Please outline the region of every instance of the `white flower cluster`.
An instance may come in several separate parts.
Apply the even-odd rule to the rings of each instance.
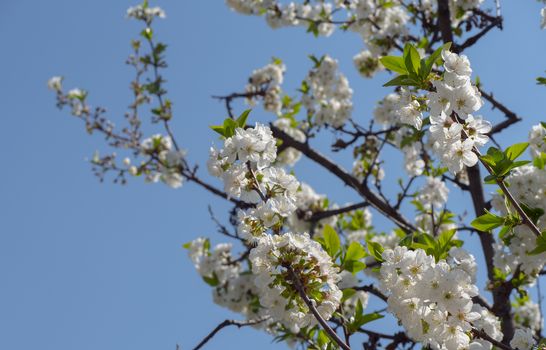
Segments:
[[[501,324],[500,320],[487,309],[475,303],[472,310],[480,314],[480,317],[471,323],[478,330],[482,330],[492,338],[499,341],[503,339],[503,335],[501,329]],[[491,349],[491,343],[485,340],[478,338],[473,339],[471,344],[470,349],[475,350],[486,350]]]
[[[327,124],[335,128],[341,127],[350,116],[352,111],[352,90],[347,79],[342,73],[338,72],[338,62],[326,54],[319,62],[315,68],[310,71],[305,80],[305,83],[308,89],[304,94],[302,98],[302,103],[310,114],[314,115],[316,124],[321,125]]]
[[[280,99],[281,90],[280,85],[282,84],[286,68],[284,64],[278,60],[269,64],[259,69],[253,71],[248,81],[246,88],[246,94],[254,94],[263,91],[264,95],[260,97],[263,99],[263,106],[265,110],[279,114],[282,107],[281,97]],[[257,96],[249,98],[246,100],[251,106],[255,105]]]
[[[233,136],[225,139],[223,149],[211,148],[208,163],[208,168],[211,175],[222,178],[227,195],[257,205],[253,208],[239,212],[239,230],[243,237],[251,240],[256,237],[262,236],[268,229],[277,225],[296,210],[296,193],[300,185],[294,176],[287,174],[283,168],[271,165],[276,159],[276,141],[270,129],[262,124],[256,123],[256,127],[247,129],[237,128]]]
[[[398,116],[397,114],[399,103],[401,98],[398,93],[391,93],[379,101],[373,112],[374,121],[386,128],[396,125],[398,120]]]
[[[279,118],[272,123],[272,124],[290,136],[297,141],[302,142],[306,142],[306,136],[301,130],[296,127],[292,126],[292,120],[288,118]],[[294,166],[301,157],[301,152],[291,147],[290,146],[277,155],[276,164],[281,166],[283,165]]]
[[[422,110],[423,108],[420,102],[414,97],[408,89],[402,88],[400,94],[400,98],[398,102],[398,109],[396,114],[400,123],[413,126],[415,129],[420,130],[422,126],[422,121],[423,117]]]
[[[473,305],[472,298],[478,294],[478,288],[474,285],[476,266],[474,258],[469,254],[459,249],[453,248],[453,256],[448,261],[442,260],[435,262],[434,258],[428,255],[421,249],[409,250],[405,247],[397,247],[393,250],[389,249],[382,253],[383,261],[380,272],[380,280],[382,288],[389,293],[388,300],[389,310],[399,319],[411,338],[435,349],[457,350],[462,349],[468,349],[472,341],[468,334],[472,328],[475,321],[480,319],[481,315]],[[494,332],[489,336],[502,338],[501,332]],[[494,327],[498,324],[494,322],[490,327]],[[490,343],[485,349],[491,349]],[[487,329],[483,324],[482,328]]]
[[[173,146],[172,139],[168,136],[164,136],[160,134],[156,134],[142,141],[140,147],[141,153],[145,155],[156,156],[159,161],[156,169],[145,172],[147,182],[156,182],[161,181],[173,188],[178,188],[182,186],[183,178],[180,169],[186,155],[186,150],[176,150]],[[135,166],[131,166],[128,171],[133,175],[137,175],[138,171]]]
[[[282,4],[276,0],[226,0],[227,5],[233,10],[240,13],[248,15],[260,15],[265,14],[266,22],[274,29],[282,27],[293,26],[303,26],[307,27],[314,21],[316,21],[316,35],[327,36],[332,34],[335,28],[333,24],[328,21],[331,17],[333,9],[332,4],[327,2],[314,3],[299,3],[291,2],[287,4]]]
[[[528,253],[536,247],[536,237],[527,226],[520,225],[513,228],[513,233],[503,238],[505,245],[498,244],[494,261],[496,267],[507,273],[516,271],[517,267],[521,265],[521,271],[530,276],[536,276],[542,269],[546,261],[546,253],[542,253],[538,255],[529,255]],[[546,170],[537,168],[531,165],[524,165],[513,170],[506,180],[510,185],[510,191],[514,197],[518,202],[522,202],[532,208],[546,208]],[[494,194],[492,201],[493,208],[506,216],[507,211],[503,197],[498,194]],[[539,219],[537,226],[541,229],[546,229],[546,218],[543,214]]]
[[[59,76],[54,76],[49,79],[47,84],[49,89],[54,91],[59,92],[62,90],[62,83],[63,77]]]
[[[384,69],[383,65],[380,62],[377,56],[374,56],[372,52],[368,50],[364,50],[359,53],[353,57],[353,61],[356,69],[363,77],[369,78],[379,71]]]
[[[525,301],[514,306],[513,310],[514,316],[514,322],[516,327],[523,328],[527,328],[536,331],[541,330],[543,326],[543,321],[539,304],[535,303],[530,299]]]
[[[536,344],[532,331],[529,329],[516,328],[513,339],[509,342],[511,347],[519,350],[531,350],[535,348]]]
[[[188,244],[188,253],[197,271],[207,283],[213,287],[213,298],[214,302],[235,312],[241,313],[249,319],[255,319],[261,311],[257,302],[257,289],[254,283],[255,276],[250,273],[243,271],[242,267],[240,263],[235,263],[231,253],[231,244],[224,243],[216,245],[211,251],[209,240],[202,238],[198,238]]]
[[[349,26],[349,30],[360,34],[364,42],[374,57],[388,54],[392,47],[392,38],[404,35],[408,32],[407,23],[410,17],[400,2],[396,0],[391,2],[390,6],[383,6],[380,2],[372,0],[352,0],[343,2],[348,11],[348,18],[354,18],[354,22]]]
[[[252,249],[249,256],[252,266],[252,271],[256,276],[255,282],[259,292],[260,303],[273,320],[280,322],[293,332],[298,333],[301,328],[316,325],[317,321],[301,298],[297,287],[298,283],[304,283],[307,294],[311,295],[316,308],[324,319],[328,320],[339,306],[342,294],[337,285],[340,279],[338,272],[331,259],[322,248],[319,243],[313,240],[306,234],[297,234],[287,233],[282,235],[266,235],[259,239],[256,247]],[[289,268],[293,269],[294,275],[290,274]],[[294,276],[300,281],[294,280]]]
[[[546,153],[546,127],[540,124],[532,126],[530,133],[529,134],[529,141],[528,139],[529,145],[530,153],[533,158],[540,157],[542,153]]]
[[[448,199],[449,189],[441,179],[428,176],[424,185],[419,191],[416,198],[425,208],[429,208],[433,207],[438,208],[442,208]]]
[[[478,111],[482,106],[481,94],[476,87],[471,84],[470,79],[471,72],[470,63],[466,56],[453,53],[444,50],[442,54],[445,71],[443,81],[436,81],[434,84],[436,91],[429,94],[428,99],[428,104],[430,108],[430,141],[433,145],[433,150],[452,173],[457,173],[463,170],[465,166],[471,167],[477,163],[478,159],[473,149],[484,145],[489,139],[486,134],[491,130],[491,124],[478,116],[474,117],[471,113]],[[456,112],[457,118],[453,117],[452,112]]]
[[[166,16],[165,11],[158,7],[151,7],[140,5],[131,7],[127,9],[127,17],[145,21],[145,22],[150,23],[155,17],[160,18],[165,18]]]
[[[483,0],[450,0],[450,10],[454,15],[452,16],[456,19],[458,10],[469,11],[475,8],[477,8],[485,1]]]

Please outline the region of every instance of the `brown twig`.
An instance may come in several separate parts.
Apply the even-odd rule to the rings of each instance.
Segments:
[[[319,211],[314,213],[306,220],[310,222],[316,222],[329,217],[349,212],[366,207],[370,205],[368,201],[364,201],[359,203],[353,204],[345,207],[323,211]]]
[[[226,327],[231,326],[236,326],[239,328],[258,324],[268,319],[268,317],[264,317],[264,318],[253,320],[244,321],[232,320],[227,319],[221,323],[210,332],[197,346],[192,349],[194,350],[199,350],[209,341],[221,330]]]
[[[489,342],[493,345],[501,349],[506,350],[514,350],[514,349],[507,345],[501,342],[494,339],[490,336],[484,331],[483,330],[473,329],[472,332],[476,337],[480,338]]]
[[[373,284],[368,284],[370,285],[359,286],[352,289],[359,291],[364,291],[376,296],[377,297],[387,303],[388,297],[376,288]]]

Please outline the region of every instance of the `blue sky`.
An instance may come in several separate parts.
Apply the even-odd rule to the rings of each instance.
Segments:
[[[1,77],[0,92],[3,107],[0,146],[3,163],[0,185],[0,330],[0,348],[14,350],[39,348],[45,350],[175,349],[177,342],[184,350],[194,345],[214,326],[232,314],[212,304],[210,289],[200,280],[180,245],[202,234],[221,241],[209,219],[206,206],[212,204],[219,217],[225,219],[226,204],[190,184],[178,190],[134,180],[124,187],[96,181],[86,160],[96,149],[105,150],[102,138],[85,134],[80,122],[55,108],[53,94],[45,88],[49,76],[64,75],[66,87],[81,87],[90,91],[90,103],[107,107],[110,118],[121,123],[130,95],[128,85],[132,71],[123,63],[130,50],[129,41],[137,35],[140,26],[123,18],[132,1],[5,0],[0,15],[0,31],[3,35],[3,53],[0,57]],[[315,39],[300,28],[271,30],[262,19],[234,14],[220,1],[173,1],[151,2],[165,8],[168,17],[157,26],[156,33],[168,46],[168,85],[171,99],[175,102],[173,128],[180,144],[189,150],[190,160],[202,164],[215,137],[207,126],[225,118],[223,106],[209,96],[242,90],[251,71],[268,63],[272,56],[281,57],[288,67],[284,90],[293,94],[311,64],[306,54],[329,54],[338,59],[354,90],[355,120],[366,123],[376,101],[389,91],[380,86],[389,76],[382,74],[372,81],[357,77],[351,58],[363,47],[357,35],[339,32],[329,39]],[[502,145],[525,139],[530,125],[546,119],[544,107],[545,88],[536,86],[534,79],[546,69],[546,32],[539,31],[539,3],[531,1],[504,1],[505,31],[494,31],[467,53],[486,90],[491,91],[526,120],[498,138]],[[251,329],[229,329],[218,335],[208,349],[272,349],[271,338]],[[317,175],[317,167],[304,160],[296,170],[299,178],[312,184],[319,193],[328,192],[336,203],[359,200],[329,175]],[[454,208],[466,208],[466,199],[453,190]],[[481,110],[487,119],[501,118],[487,106]],[[251,117],[264,121],[271,118],[258,108]],[[375,214],[375,224],[383,230],[391,227]],[[346,168],[351,164],[349,156],[335,155]],[[397,156],[385,160],[394,170]],[[396,183],[396,174],[387,172],[387,180]],[[471,250],[476,251],[475,240],[468,241]],[[160,131],[156,126],[147,129],[150,134]],[[328,134],[321,141],[334,140]]]

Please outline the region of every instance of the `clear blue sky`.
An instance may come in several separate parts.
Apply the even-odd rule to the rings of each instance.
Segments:
[[[107,107],[111,118],[120,123],[130,96],[127,88],[132,72],[123,62],[130,50],[128,41],[137,35],[140,26],[123,18],[132,1],[3,0],[0,20],[2,39],[0,98],[2,102],[0,208],[0,348],[14,350],[38,349],[49,350],[174,349],[177,343],[187,350],[219,322],[233,315],[212,304],[210,290],[198,277],[180,245],[200,235],[212,236],[215,242],[221,241],[206,213],[210,203],[224,220],[226,205],[191,184],[174,191],[161,184],[151,185],[135,180],[125,187],[96,181],[84,159],[105,145],[100,137],[88,137],[79,121],[55,109],[53,95],[45,86],[51,75],[65,75],[65,86],[89,89],[91,103]],[[282,58],[288,66],[285,90],[292,93],[310,65],[307,54],[330,54],[338,59],[354,90],[355,118],[365,123],[376,101],[389,91],[380,87],[387,77],[384,73],[374,80],[359,79],[352,65],[352,56],[362,48],[357,35],[339,33],[328,39],[315,39],[300,29],[270,30],[262,19],[234,14],[220,1],[172,1],[152,2],[165,8],[168,18],[157,27],[156,33],[168,46],[168,86],[175,105],[174,129],[180,143],[189,150],[191,161],[203,163],[214,136],[206,127],[226,117],[223,106],[209,97],[242,89],[250,72],[268,62],[273,55]],[[536,86],[533,79],[546,69],[546,32],[539,31],[539,5],[536,1],[503,1],[505,31],[494,31],[475,48],[468,51],[475,73],[479,75],[486,90],[493,90],[498,98],[527,119],[499,139],[503,143],[524,139],[531,124],[545,119],[546,88]],[[277,349],[268,336],[249,329],[227,329],[210,344],[209,349]],[[296,169],[299,177],[315,186],[319,193],[329,192],[337,203],[359,200],[329,176],[316,176],[317,168],[305,161]],[[489,119],[500,118],[486,107],[481,111]],[[265,120],[265,114],[257,109],[252,118]],[[351,159],[344,155],[339,161],[349,168]],[[396,182],[396,175],[388,172],[387,181]],[[377,214],[376,225],[388,230]],[[396,156],[386,162],[396,163]]]

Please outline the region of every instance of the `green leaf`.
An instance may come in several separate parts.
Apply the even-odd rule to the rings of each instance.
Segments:
[[[341,245],[339,237],[336,231],[329,225],[325,225],[323,232],[323,236],[324,248],[329,255],[334,258],[340,250]]]
[[[342,302],[343,302],[350,298],[356,294],[356,290],[351,288],[347,288],[347,289],[342,290],[343,295],[342,296]]]
[[[536,243],[537,247],[531,251],[526,254],[531,255],[536,255],[546,252],[546,231],[543,231],[541,235],[536,238]]]
[[[512,161],[519,157],[527,148],[530,144],[526,142],[523,143],[518,143],[511,146],[506,149],[504,153],[505,153],[507,158]]]
[[[247,109],[249,110],[245,110],[237,119],[236,122],[238,126],[238,127],[243,128],[246,126],[246,123],[249,115],[251,111],[251,109]]]
[[[223,125],[224,129],[224,136],[227,138],[232,137],[235,133],[235,128],[236,130],[239,126],[237,122],[230,118],[226,118],[224,121]]]
[[[415,79],[411,78],[407,75],[399,75],[391,80],[384,84],[383,87],[396,86],[418,86],[419,82]]]
[[[409,248],[413,245],[413,234],[409,234],[400,240],[399,245],[401,246],[405,246]]]
[[[405,66],[404,60],[402,57],[394,56],[384,56],[379,59],[381,63],[382,63],[384,67],[394,72],[401,74],[407,74],[408,72]]]
[[[436,49],[426,60],[424,66],[422,64],[422,72],[421,76],[425,79],[426,79],[432,70],[432,68],[435,62],[440,58],[441,54],[444,49],[448,50],[451,45],[451,43],[447,43],[442,46]]]
[[[316,37],[320,36],[319,35],[319,30],[318,23],[315,21],[310,21],[307,29],[308,34],[309,32],[313,34]]]
[[[546,162],[546,154],[545,152],[541,152],[541,154],[537,157],[535,157],[533,161],[533,165],[539,169],[544,169]]]
[[[366,256],[366,253],[362,245],[358,242],[352,242],[349,246],[346,253],[344,261],[356,261],[361,259]]]
[[[224,126],[215,125],[211,126],[209,126],[210,128],[222,136],[226,137],[225,136]]]
[[[152,40],[153,34],[152,28],[148,27],[144,29],[143,29],[141,33],[142,37],[143,37],[148,40]]]
[[[475,228],[480,231],[489,231],[495,228],[499,227],[503,225],[505,221],[505,219],[489,212],[486,212],[486,214],[480,216],[475,219],[471,222],[471,226]]]
[[[371,314],[366,314],[361,317],[359,321],[360,325],[358,326],[360,327],[366,324],[375,320],[380,319],[384,317],[382,314],[376,313],[369,313]]]
[[[407,43],[404,48],[404,52],[403,57],[405,63],[406,69],[411,77],[413,75],[417,76],[420,70],[420,56],[418,52],[413,45]]]
[[[345,260],[343,266],[344,270],[348,271],[354,274],[366,268],[366,264],[364,262],[356,260]]]
[[[530,207],[524,203],[520,203],[520,205],[523,210],[535,225],[536,225],[540,217],[545,213],[544,209],[540,208],[534,208]]]
[[[203,280],[209,285],[213,287],[215,287],[219,285],[219,280],[214,271],[212,277],[202,276]]]
[[[370,255],[374,257],[376,261],[381,262],[383,262],[382,254],[384,250],[384,248],[379,243],[368,240],[367,243],[368,250],[370,254]]]

